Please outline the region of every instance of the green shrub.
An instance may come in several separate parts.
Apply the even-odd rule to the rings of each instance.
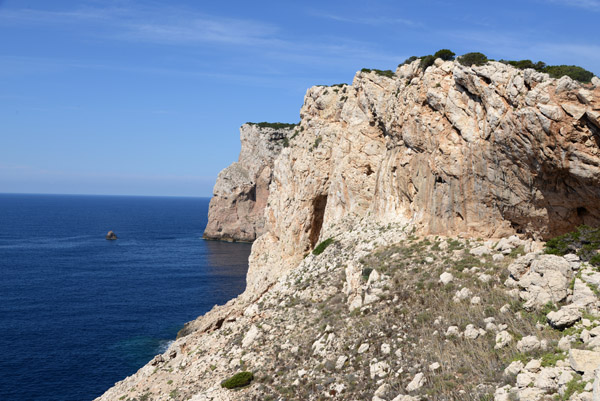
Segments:
[[[545,253],[562,256],[568,253],[576,253],[582,260],[586,261],[595,266],[600,266],[600,236],[600,228],[593,228],[585,225],[581,225],[574,231],[551,239],[546,242]]]
[[[362,277],[365,281],[368,280],[368,279],[370,275],[373,270],[374,269],[370,268],[366,267],[368,268],[363,268],[361,274]]]
[[[590,82],[594,75],[592,72],[586,70],[578,66],[559,65],[555,66],[548,66],[544,68],[543,72],[548,73],[551,77],[555,78],[559,78],[566,75],[575,80],[585,83]]]
[[[378,75],[383,76],[389,78],[393,78],[395,77],[395,73],[393,71],[389,70],[384,70],[372,69],[365,68],[361,69],[361,72],[369,73],[372,72],[376,73]]]
[[[422,57],[420,61],[420,67],[424,70],[435,63],[435,57],[431,55],[427,55],[427,56]]]
[[[246,372],[240,372],[236,374],[230,378],[220,383],[223,388],[231,389],[243,387],[249,385],[254,378],[253,373],[245,371]]]
[[[245,124],[257,126],[261,128],[269,128],[278,129],[293,128],[299,125],[299,123],[286,123],[274,122],[276,123],[262,122],[256,123],[252,122],[248,122]]]
[[[401,66],[404,65],[410,64],[419,58],[415,56],[410,56],[412,57],[407,58],[404,62],[398,65],[399,68]]]
[[[487,56],[481,53],[477,52],[471,52],[473,53],[468,53],[463,55],[458,58],[458,62],[463,65],[466,66],[470,66],[475,65],[480,66],[486,64],[488,61]]]
[[[333,238],[329,238],[323,241],[314,248],[312,252],[314,256],[315,255],[319,255],[330,245],[334,242],[334,239]]]
[[[505,64],[511,65],[519,69],[527,69],[529,68],[534,69],[538,71],[543,71],[546,66],[545,62],[539,61],[536,63],[531,62],[533,61],[526,59],[528,60],[520,60],[516,61],[512,60],[501,60],[499,61]]]
[[[450,61],[455,59],[455,53],[448,49],[443,49],[439,50],[433,55],[434,59],[440,58],[445,61]]]

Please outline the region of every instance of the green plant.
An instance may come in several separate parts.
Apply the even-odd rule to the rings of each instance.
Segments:
[[[547,66],[543,71],[547,73],[554,78],[559,78],[563,76],[568,76],[573,79],[585,83],[590,82],[594,75],[592,72],[586,70],[578,66],[558,65],[556,66]]]
[[[454,60],[455,56],[455,53],[448,49],[441,49],[436,52],[433,56],[435,59],[440,58],[445,61],[449,61]]]
[[[372,69],[364,68],[360,71],[363,72],[368,73],[373,72],[380,76],[383,76],[389,78],[393,78],[395,77],[395,73],[393,71],[389,70],[384,70]]]
[[[334,242],[334,239],[332,238],[328,238],[317,245],[312,251],[313,255],[319,255],[330,245]]]
[[[175,398],[178,396],[178,391],[179,390],[175,389],[173,390],[169,393],[169,397],[174,399]]]
[[[413,62],[419,58],[415,56],[410,56],[412,57],[407,58],[404,62],[398,65],[399,67],[403,65],[411,64]]]
[[[262,122],[256,123],[252,122],[248,122],[245,124],[257,126],[261,128],[285,129],[292,128],[293,128],[299,125],[298,123],[288,123],[274,122],[276,123]]]
[[[471,53],[467,53],[459,57],[458,60],[459,63],[465,66],[470,66],[475,65],[480,66],[486,64],[488,61],[487,56],[479,52],[473,52]]]
[[[552,254],[562,256],[568,253],[576,253],[582,260],[586,261],[595,266],[600,266],[600,236],[600,228],[594,228],[584,225],[578,227],[575,231],[553,238],[547,241],[544,251],[548,254]]]
[[[254,378],[253,372],[243,371],[245,372],[240,372],[225,380],[220,384],[224,388],[231,389],[243,387],[249,385]]]
[[[368,280],[368,279],[370,275],[373,270],[372,268],[363,268],[362,271],[361,275],[362,277],[365,281]]]
[[[436,58],[435,57],[431,55],[427,55],[427,56],[422,57],[420,61],[420,67],[424,70],[428,68],[430,66],[434,64]]]

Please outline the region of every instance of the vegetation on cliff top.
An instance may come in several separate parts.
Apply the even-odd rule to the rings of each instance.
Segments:
[[[500,62],[510,65],[522,70],[530,68],[540,72],[547,73],[553,78],[560,78],[566,76],[583,83],[589,83],[595,74],[579,66],[571,65],[547,65],[542,60],[535,63],[528,59],[522,60],[505,60],[501,59]],[[434,54],[419,57],[415,56],[411,56],[398,66],[409,64],[420,58],[420,67],[424,70],[433,64],[437,58],[447,61],[455,59],[455,53],[448,49],[441,49]],[[467,66],[475,65],[479,66],[483,65],[492,60],[487,58],[485,54],[478,52],[472,52],[458,56],[457,61],[461,64]]]
[[[261,128],[285,129],[293,128],[299,125],[299,123],[286,123],[276,122],[272,123],[268,122],[257,122],[259,123],[252,122],[248,122],[245,124],[257,126]]]

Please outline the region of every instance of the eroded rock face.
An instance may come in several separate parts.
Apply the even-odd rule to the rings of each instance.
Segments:
[[[252,242],[264,232],[264,209],[266,205],[269,192],[269,187],[272,177],[272,169],[274,158],[280,154],[286,140],[291,134],[293,128],[277,128],[263,127],[253,124],[245,124],[240,128],[241,148],[238,162],[235,162],[220,172],[215,185],[209,208],[208,223],[204,233],[204,238],[232,241],[241,241]]]
[[[382,222],[414,224],[421,233],[500,238],[516,233],[542,240],[566,232],[581,224],[596,225],[600,223],[600,89],[589,84],[585,87],[567,77],[558,80],[532,70],[520,70],[494,61],[479,67],[466,67],[454,62],[438,62],[423,73],[416,62],[399,67],[393,79],[373,72],[358,72],[351,86],[309,88],[301,112],[301,131],[275,161],[271,192],[265,214],[267,232],[255,244],[250,261],[249,289],[259,291],[282,272],[296,265],[310,249],[344,225],[364,218]]]

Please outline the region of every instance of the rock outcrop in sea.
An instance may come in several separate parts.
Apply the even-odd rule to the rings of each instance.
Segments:
[[[294,125],[289,124],[247,123],[240,128],[241,150],[238,161],[233,163],[219,173],[214,189],[209,208],[208,223],[204,233],[204,238],[229,241],[237,241],[252,242],[264,232],[264,211],[268,198],[274,160],[288,142],[294,130]]]
[[[600,356],[600,272],[600,230],[581,228],[568,244],[564,238],[545,245],[544,241],[582,226],[600,226],[600,87],[597,79],[585,85],[566,77],[555,79],[531,69],[522,70],[497,62],[471,67],[439,59],[423,72],[418,59],[393,71],[360,71],[351,85],[310,88],[306,93],[299,126],[274,161],[264,216],[264,230],[252,247],[245,293],[186,325],[171,347],[133,375],[112,387],[100,400],[128,399],[255,400],[371,400],[375,401],[454,400],[541,400],[547,397],[574,400],[591,400]],[[220,384],[240,372],[252,372],[252,382],[242,389],[230,390]]]

